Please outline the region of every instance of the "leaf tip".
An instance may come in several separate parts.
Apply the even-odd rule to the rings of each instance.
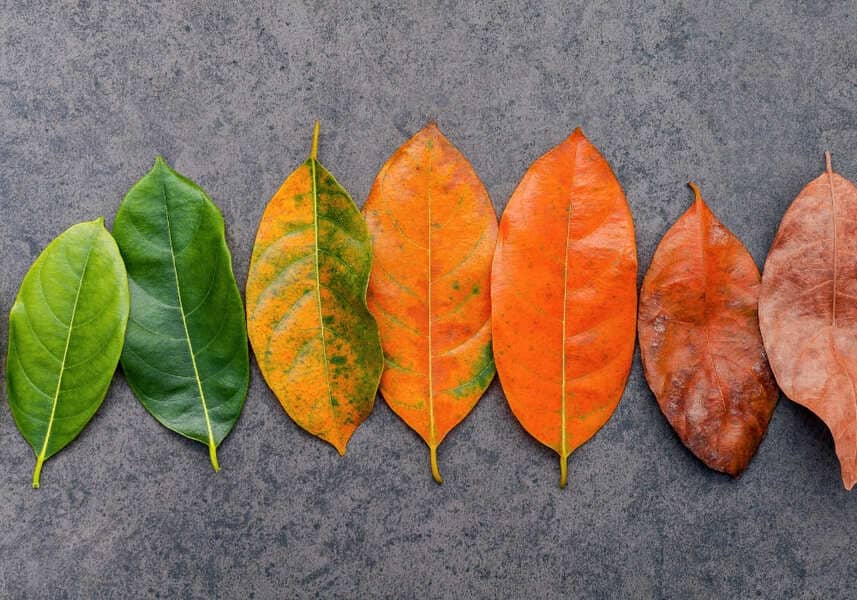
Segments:
[[[577,144],[584,143],[589,143],[588,139],[583,132],[582,128],[578,126],[572,132],[565,140],[562,144],[568,144],[576,146]]]
[[[444,136],[440,129],[436,121],[432,119],[433,120],[428,121],[420,133],[426,134],[432,140],[437,137]]]
[[[335,443],[333,444],[340,456],[345,456],[346,453],[347,443],[348,442],[344,442],[340,444]]]
[[[155,158],[154,165],[155,168],[162,167],[167,167],[167,163],[166,161],[161,154],[157,154]]]

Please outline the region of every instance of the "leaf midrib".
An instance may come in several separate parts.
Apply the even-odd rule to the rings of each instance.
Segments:
[[[327,354],[325,329],[321,295],[319,237],[318,191],[317,170],[317,162],[316,158],[310,158],[311,184],[313,203],[314,258],[315,274],[315,288],[319,322],[319,332],[321,343],[326,387],[331,410],[335,410],[336,404],[333,398],[330,377],[330,373]]]
[[[832,239],[833,264],[832,283],[831,322],[831,348],[837,365],[844,371],[850,386],[852,402],[857,414],[857,389],[850,371],[840,358],[837,347],[836,336],[837,325],[836,318],[838,282],[838,246],[837,207],[832,166],[829,153],[826,156],[826,172],[828,176],[831,204],[831,215],[833,232]],[[857,447],[857,427],[852,427],[851,430]]]
[[[175,250],[172,236],[165,182],[162,177],[160,182],[166,222],[171,262],[174,275],[179,312],[180,312],[185,339],[187,343],[195,380],[197,384],[208,436],[210,460],[215,471],[220,470],[216,454],[216,448],[204,391],[198,368],[185,314],[181,292],[180,278],[178,273]]]
[[[95,235],[93,235],[86,256],[77,287],[67,334],[56,387],[52,401],[51,410],[45,435],[41,450],[38,454],[33,476],[33,487],[38,489],[40,472],[45,459],[54,421],[65,370],[70,343],[73,331],[81,292],[86,275],[90,258],[95,242]]]
[[[561,469],[560,486],[564,487],[566,482],[568,449],[566,386],[567,388],[566,367],[567,305],[569,253],[571,242],[571,229],[573,206],[573,194],[570,194],[567,212],[566,229],[566,241],[563,265],[563,292],[561,354],[561,418],[560,463]],[[574,177],[576,173],[576,165],[578,145],[574,145],[574,155],[571,162],[572,168],[571,181],[573,192]]]
[[[724,417],[728,416],[728,404],[711,346],[710,325],[708,316],[709,312],[709,302],[708,285],[709,281],[708,272],[709,260],[708,262],[707,227],[708,223],[704,220],[708,216],[703,213],[702,201],[698,190],[695,190],[695,208],[696,212],[702,271],[703,304],[702,327],[705,345],[705,354],[708,359],[721,402]]]
[[[431,138],[427,146],[426,196],[428,228],[427,245],[426,251],[427,255],[427,323],[428,369],[428,395],[430,463],[435,480],[440,483],[442,479],[437,464],[437,429],[434,404],[433,373],[433,340],[432,331],[433,327],[432,318],[433,311],[432,300],[432,234],[433,230],[432,221],[431,179],[433,166],[432,159],[433,141]]]

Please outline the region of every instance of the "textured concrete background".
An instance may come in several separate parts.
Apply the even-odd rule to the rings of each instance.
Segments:
[[[206,189],[224,212],[236,273],[242,288],[257,223],[268,199],[286,175],[307,156],[313,119],[322,120],[321,159],[362,205],[377,170],[395,148],[432,118],[468,157],[487,186],[499,213],[527,165],[579,125],[605,154],[626,190],[637,224],[641,275],[659,238],[692,201],[686,182],[696,180],[715,213],[746,243],[760,266],[783,212],[802,187],[823,170],[823,150],[831,149],[836,170],[857,180],[857,10],[853,2],[650,2],[526,5],[522,2],[368,3],[351,7],[326,1],[274,6],[267,3],[65,3],[0,1],[0,349],[5,350],[8,312],[25,269],[51,239],[73,223],[103,214],[111,224],[121,196],[150,166],[157,152]],[[568,489],[557,489],[557,458],[526,435],[511,415],[497,383],[439,450],[445,484],[432,483],[426,447],[382,402],[352,440],[346,458],[298,429],[285,415],[255,369],[244,415],[220,449],[222,473],[211,472],[205,448],[164,430],[135,400],[120,374],[95,419],[76,442],[45,465],[42,490],[29,489],[34,456],[15,428],[4,400],[0,418],[0,598],[291,597],[628,598],[852,598],[857,571],[857,496],[843,491],[830,435],[813,415],[782,398],[757,457],[739,481],[708,470],[683,447],[664,420],[644,382],[637,356],[623,401],[605,429],[571,457]]]

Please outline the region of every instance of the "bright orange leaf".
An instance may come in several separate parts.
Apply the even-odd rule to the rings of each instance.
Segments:
[[[531,435],[560,454],[560,486],[566,486],[567,457],[601,428],[614,411],[623,392],[631,364],[635,334],[637,260],[632,217],[621,187],[607,162],[578,128],[570,137],[535,162],[522,179],[502,215],[492,275],[494,353],[502,385],[514,415]]]
[[[496,216],[486,191],[469,163],[432,122],[397,150],[380,171],[363,210],[374,242],[374,259],[368,294],[369,307],[379,324],[386,365],[381,382],[381,392],[387,403],[429,446],[434,480],[441,482],[435,452],[446,435],[471,411],[496,373],[491,351],[490,271],[497,230]]]

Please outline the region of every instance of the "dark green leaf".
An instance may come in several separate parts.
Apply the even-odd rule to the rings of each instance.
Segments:
[[[131,294],[131,315],[121,362],[127,380],[146,409],[167,428],[208,446],[212,466],[218,471],[216,448],[228,434],[239,417],[247,392],[249,373],[248,349],[242,302],[234,277],[221,214],[201,188],[172,169],[158,156],[153,168],[131,188],[123,200],[115,222],[114,233],[127,268]]]
[[[18,428],[36,453],[37,461],[33,476],[33,487],[39,487],[39,476],[44,461],[61,450],[82,431],[103,401],[119,359],[129,313],[128,280],[115,241],[103,225],[103,218],[73,226],[54,240],[37,259],[25,277],[11,311],[6,376],[11,411]]]

